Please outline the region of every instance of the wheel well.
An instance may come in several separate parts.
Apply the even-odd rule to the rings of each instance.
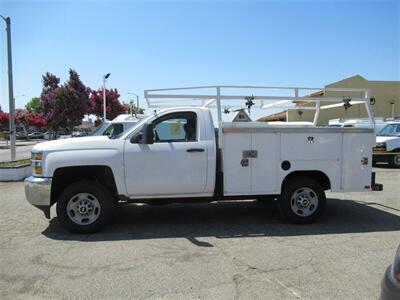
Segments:
[[[69,185],[75,182],[82,180],[90,180],[98,182],[107,188],[114,197],[117,202],[118,198],[118,194],[114,177],[113,173],[110,167],[106,166],[78,166],[74,167],[67,167],[56,169],[53,176],[52,180],[51,195],[51,205],[55,203],[59,197],[62,191]]]
[[[329,179],[327,175],[321,171],[317,171],[312,170],[308,171],[295,171],[287,175],[284,179],[282,183],[282,186],[287,182],[295,178],[302,177],[306,177],[311,178],[317,182],[321,184],[321,185],[324,190],[328,190],[331,188],[331,184]]]

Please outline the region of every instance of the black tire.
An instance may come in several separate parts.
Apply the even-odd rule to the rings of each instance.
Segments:
[[[284,219],[292,223],[299,224],[309,224],[314,222],[321,216],[326,204],[326,198],[324,190],[318,182],[310,178],[304,177],[297,177],[285,183],[278,201],[279,212]],[[298,201],[305,205],[309,202],[309,206],[299,207]]]
[[[389,165],[393,168],[400,168],[400,152],[398,153],[394,154],[396,155],[391,155],[389,159]]]
[[[62,225],[68,230],[75,233],[94,233],[100,229],[112,218],[114,209],[114,202],[110,193],[106,188],[96,182],[92,181],[82,180],[74,183],[65,188],[62,192],[57,202],[57,215]],[[72,214],[75,214],[73,210],[68,211],[68,203],[73,207],[74,203],[69,203],[79,194],[89,194],[92,198],[96,200],[97,209],[98,213],[94,217],[95,220],[91,223],[85,225],[82,221],[80,225],[73,221]]]

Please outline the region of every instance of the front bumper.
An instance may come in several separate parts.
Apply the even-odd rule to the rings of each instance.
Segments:
[[[42,178],[31,176],[27,178],[26,177],[25,181],[25,194],[28,202],[34,206],[42,210],[47,218],[50,218],[51,194],[51,186],[52,178]]]
[[[388,163],[390,159],[394,154],[393,152],[373,152],[373,162],[381,162]]]

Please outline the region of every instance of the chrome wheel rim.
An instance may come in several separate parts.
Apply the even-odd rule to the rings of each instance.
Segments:
[[[307,217],[313,214],[317,210],[318,204],[318,197],[315,191],[307,187],[303,187],[296,190],[292,195],[290,199],[291,208],[294,213],[299,216],[303,217]]]
[[[87,193],[78,193],[69,199],[67,206],[67,213],[70,220],[76,224],[81,225],[87,225],[91,224],[97,220],[100,215],[101,209],[100,203],[96,197],[91,194]]]
[[[400,166],[400,155],[395,155],[393,160],[395,165],[398,166]]]

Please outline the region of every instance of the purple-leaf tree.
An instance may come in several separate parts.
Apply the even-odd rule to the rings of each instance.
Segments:
[[[53,74],[47,73],[43,76],[43,87],[41,97],[41,104],[43,116],[45,120],[45,124],[52,133],[56,134],[60,127],[66,128],[72,130],[75,126],[80,125],[85,114],[89,111],[91,103],[89,100],[89,96],[90,90],[81,81],[76,71],[69,69],[69,78],[67,82],[60,86],[60,79]]]

